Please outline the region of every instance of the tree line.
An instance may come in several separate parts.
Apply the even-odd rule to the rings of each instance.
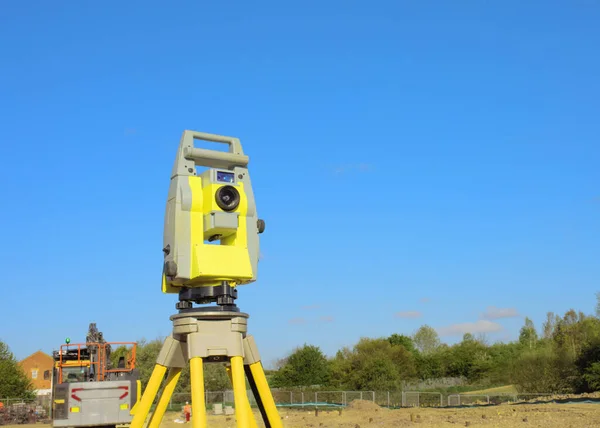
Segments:
[[[333,357],[327,357],[317,345],[304,344],[279,361],[275,370],[266,370],[271,388],[321,388],[331,390],[359,390],[392,391],[402,389],[402,383],[443,378],[461,378],[471,385],[486,386],[515,385],[520,392],[582,393],[600,390],[600,293],[597,293],[598,305],[594,316],[570,310],[562,316],[549,312],[541,328],[537,330],[530,318],[526,318],[516,341],[489,344],[485,337],[465,333],[460,342],[452,345],[442,343],[436,331],[428,325],[422,325],[413,335],[393,334],[388,337],[362,338],[353,346],[339,349]],[[0,341],[0,397],[25,397],[32,395],[32,386],[6,344]],[[152,341],[140,340],[137,347],[137,365],[143,385],[147,383],[162,345],[161,338]],[[205,390],[220,391],[231,388],[223,364],[205,364]],[[190,393],[189,365],[183,371],[175,393]],[[124,350],[117,348],[111,355],[114,365]]]
[[[464,378],[468,384],[488,387],[512,384],[521,392],[583,393],[600,390],[600,293],[598,297],[599,304],[594,316],[570,310],[562,316],[549,312],[539,332],[530,319],[526,317],[517,340],[510,342],[489,344],[485,337],[465,333],[460,342],[453,345],[442,343],[436,331],[428,325],[421,326],[412,336],[398,334],[377,338],[362,338],[352,347],[340,349],[333,357],[327,358],[317,346],[307,344],[294,350],[290,355],[280,361],[277,370],[271,375],[271,386],[283,388],[304,387],[355,390],[401,390],[403,382],[452,377]]]
[[[597,293],[598,305],[594,316],[570,310],[561,316],[550,312],[539,330],[530,319],[526,317],[517,339],[509,342],[490,343],[483,335],[464,334],[461,341],[453,345],[443,344],[436,330],[425,324],[411,335],[393,334],[388,337],[362,338],[353,346],[339,349],[333,357],[327,357],[318,346],[305,343],[277,362],[275,370],[266,370],[270,386],[276,388],[317,388],[331,390],[361,390],[390,391],[402,389],[403,383],[445,378],[463,378],[467,384],[484,387],[512,384],[521,392],[581,393],[600,390],[600,293]],[[138,344],[138,365],[143,383],[148,380],[162,344],[161,339],[148,342],[142,341]],[[205,364],[205,389],[211,391],[230,389],[229,381],[222,364]],[[189,368],[185,368],[176,392],[189,392]]]

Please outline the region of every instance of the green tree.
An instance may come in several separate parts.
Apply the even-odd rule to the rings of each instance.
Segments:
[[[479,340],[476,340],[472,334],[467,333],[463,335],[463,340],[459,343],[451,347],[448,353],[448,367],[446,371],[448,376],[457,377],[463,377],[472,382],[479,380],[486,375],[490,368],[492,361],[487,346]]]
[[[584,320],[581,329],[583,332],[585,342],[577,359],[576,364],[579,376],[576,386],[577,392],[591,392],[600,390],[600,319],[593,317],[589,317]]]
[[[540,392],[544,390],[558,393],[596,391],[600,383],[600,369],[598,365],[600,358],[600,318],[589,316],[571,309],[565,313],[563,317],[548,312],[544,328],[544,339],[533,346],[537,337],[530,332],[533,328],[532,323],[528,323],[522,328],[520,338],[520,346],[526,350],[516,359],[511,370],[513,381],[525,392]]]
[[[592,362],[589,366],[585,368],[582,379],[585,383],[586,387],[589,391],[596,391],[600,390],[600,361],[596,362]]]
[[[584,314],[580,312],[578,313],[572,309],[564,314],[562,319],[557,320],[553,340],[558,349],[564,352],[571,360],[575,361],[589,342],[600,336],[600,320],[594,317],[588,317]]]
[[[143,339],[137,342],[136,367],[139,371],[142,388],[145,388],[153,370],[159,353],[163,343],[163,339],[155,339],[151,341],[147,341]]]
[[[413,335],[412,339],[418,351],[425,355],[430,354],[434,352],[438,349],[440,345],[440,341],[438,333],[434,329],[428,325],[423,325]]]
[[[417,353],[415,360],[418,377],[423,380],[441,378],[447,376],[450,347],[445,344],[441,344],[436,351],[428,354]]]
[[[222,391],[227,390],[232,388],[230,381],[225,368],[225,364],[221,363],[205,363],[204,366],[204,371],[205,389],[208,391]]]
[[[511,370],[512,383],[516,385],[519,391],[523,392],[532,393],[552,392],[559,393],[569,393],[573,392],[573,366],[563,355],[559,354],[550,346],[546,346],[531,350],[527,349],[513,362]]]
[[[547,318],[543,325],[543,335],[544,339],[551,339],[553,336],[555,329],[556,321],[556,317],[554,313],[552,312],[547,312]]]
[[[110,361],[112,368],[117,368],[119,360],[122,357],[127,358],[128,350],[127,346],[123,345],[121,345],[111,351],[110,356]]]
[[[347,347],[344,347],[337,351],[335,356],[330,361],[330,377],[329,384],[332,388],[337,389],[348,388],[349,383],[348,377],[352,370],[353,351]]]
[[[525,319],[525,325],[521,328],[519,338],[519,342],[524,346],[528,347],[529,349],[533,349],[537,343],[538,337],[537,332],[535,328],[532,320],[527,317]]]
[[[408,351],[412,353],[416,352],[415,345],[411,337],[404,335],[400,335],[395,333],[388,337],[388,340],[392,346],[402,346]]]
[[[293,351],[287,358],[280,369],[271,377],[272,387],[306,387],[316,385],[325,385],[329,382],[330,374],[330,368],[328,360],[322,352],[319,347],[305,344],[304,346]]]
[[[33,398],[34,394],[33,390],[33,386],[20,366],[7,344],[1,341],[0,342],[0,397],[19,398]]]
[[[402,346],[392,345],[388,339],[379,339],[361,338],[351,351],[346,348],[337,353],[332,363],[332,386],[339,388],[347,388],[355,390],[389,390],[400,389],[402,380],[416,377],[416,372],[413,355]]]
[[[510,343],[496,343],[488,347],[488,351],[490,358],[489,365],[486,373],[482,373],[482,377],[486,378],[488,383],[491,385],[505,385],[511,383],[511,369],[513,362],[522,354],[522,348],[518,342],[512,342]]]
[[[475,338],[472,333],[468,333],[463,334],[463,337],[462,342],[465,343],[470,343],[475,342]]]

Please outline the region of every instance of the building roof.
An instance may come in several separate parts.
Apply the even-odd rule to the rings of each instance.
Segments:
[[[26,361],[26,360],[30,359],[35,356],[38,355],[42,356],[52,361],[53,361],[53,357],[52,356],[47,354],[40,350],[38,350],[32,354],[22,359],[20,362]]]

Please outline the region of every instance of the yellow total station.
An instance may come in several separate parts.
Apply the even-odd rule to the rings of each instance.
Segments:
[[[203,373],[203,364],[223,362],[227,365],[234,393],[236,423],[238,428],[254,428],[258,426],[247,395],[246,380],[251,389],[266,428],[282,428],[282,423],[269,388],[257,347],[252,336],[247,334],[247,321],[249,315],[241,312],[234,302],[237,297],[236,286],[256,281],[259,249],[259,234],[264,231],[265,223],[258,218],[247,165],[249,161],[237,138],[184,130],[171,176],[166,212],[164,238],[163,293],[179,293],[178,313],[170,317],[173,324],[172,334],[166,339],[157,358],[154,370],[140,401],[132,411],[133,417],[131,428],[142,428],[149,415],[148,428],[159,427],[183,368],[189,365],[192,402],[192,428],[203,428],[207,427]],[[194,147],[195,139],[227,144],[228,151],[215,151]],[[195,304],[217,304],[194,308]],[[198,174],[196,167],[205,167],[204,171]],[[157,397],[156,408],[150,412]]]
[[[172,172],[167,201],[164,231],[164,257],[162,291],[166,293],[179,293],[185,288],[220,286],[225,280],[231,287],[256,281],[259,250],[259,234],[264,231],[265,223],[258,218],[248,168],[249,158],[243,152],[240,140],[236,138],[185,130],[182,137]],[[194,147],[194,142],[199,140],[227,144],[228,152]],[[206,167],[204,171],[198,175],[197,167]]]

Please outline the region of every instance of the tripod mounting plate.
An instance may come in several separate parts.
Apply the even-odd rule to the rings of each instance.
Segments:
[[[170,317],[170,321],[174,321],[187,318],[193,318],[199,320],[227,320],[235,318],[244,318],[246,319],[250,317],[247,313],[232,311],[221,311],[217,310],[213,311],[203,310],[209,308],[194,308],[186,311],[175,314]]]

